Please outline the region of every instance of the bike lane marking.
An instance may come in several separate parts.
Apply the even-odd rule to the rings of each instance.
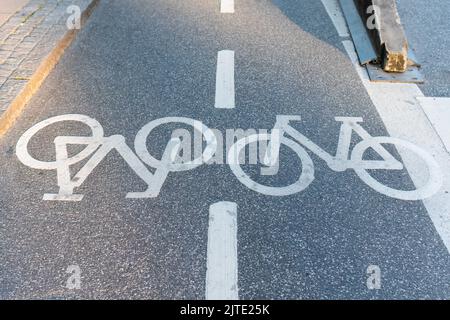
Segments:
[[[343,41],[344,45],[362,81],[390,136],[395,137],[409,141],[429,152],[441,167],[443,186],[436,194],[429,198],[422,200],[429,215],[437,231],[450,254],[450,155],[446,150],[440,139],[424,113],[417,98],[424,95],[416,84],[373,83],[370,81],[364,68],[360,66],[353,43],[349,41]],[[417,162],[415,157],[398,149],[400,155],[415,186],[419,187],[429,174],[423,171],[422,166]]]
[[[230,109],[235,108],[235,80],[234,75],[235,61],[235,55],[234,51],[230,50],[223,50],[218,52],[217,64],[216,83],[215,108],[222,109]]]
[[[206,290],[205,295],[207,300],[238,300],[238,273],[237,250],[237,204],[233,202],[219,202],[210,206],[209,213],[208,241],[207,248],[207,261]]]
[[[450,98],[417,97],[425,113],[440,137],[448,152],[450,153]]]
[[[443,177],[443,185],[439,192],[427,199],[422,200],[429,215],[437,231],[450,254],[450,154],[446,151],[445,146],[422,109],[419,100],[425,98],[419,87],[415,84],[389,83],[375,83],[371,82],[365,69],[360,66],[353,42],[343,39],[343,44],[363,84],[380,116],[390,136],[410,141],[430,152],[440,166]],[[423,175],[427,175],[413,157],[398,150],[401,157],[414,184],[418,187],[425,179]],[[340,15],[344,19],[342,11],[336,0],[321,0],[328,12],[333,12]],[[343,26],[336,23],[337,19],[330,17],[337,31]]]
[[[238,300],[238,285],[237,248],[237,204],[233,202],[224,202],[216,203],[210,206],[209,219],[207,253],[207,261],[206,290],[205,294],[206,300]],[[235,108],[235,60],[235,53],[231,50],[218,51],[216,77],[215,108],[220,109],[231,109]],[[234,0],[220,0],[220,13],[234,13]]]
[[[220,12],[223,13],[233,13],[235,12],[234,5],[234,0],[220,0]]]

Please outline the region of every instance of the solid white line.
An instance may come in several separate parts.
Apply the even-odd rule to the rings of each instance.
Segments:
[[[450,254],[450,155],[420,105],[419,100],[425,96],[416,84],[388,83],[379,83],[371,82],[365,68],[360,66],[353,42],[347,40],[342,42],[356,70],[383,122],[390,136],[406,140],[415,144],[430,153],[440,165],[443,176],[443,186],[437,194],[430,198],[423,200],[426,209],[436,229],[448,251]],[[427,172],[423,172],[422,166],[417,163],[416,157],[399,149],[398,151],[413,182],[417,186],[421,186],[427,177]],[[345,26],[347,35],[349,33],[348,27],[339,23],[330,15],[333,22],[338,32]],[[339,15],[344,19],[342,11],[338,5]],[[322,0],[325,6],[329,5],[328,1]],[[327,10],[329,14],[332,10]]]
[[[237,252],[237,204],[232,202],[219,202],[210,206],[209,215],[208,243],[207,250],[206,300],[238,300],[238,275]]]
[[[215,108],[230,109],[235,107],[235,82],[234,75],[235,61],[234,63],[235,56],[234,51],[228,50],[223,50],[218,53],[217,65],[216,82]]]
[[[340,37],[349,37],[349,31],[347,27],[345,19],[342,12],[340,8],[340,3],[339,5],[338,0],[322,0],[322,2],[335,27]]]
[[[223,13],[233,13],[235,12],[234,5],[234,0],[220,0],[220,12]]]
[[[441,168],[444,182],[440,191],[430,198],[423,200],[426,209],[436,229],[448,251],[450,254],[450,154],[446,151],[445,147],[423,111],[417,98],[425,97],[418,86],[414,84],[390,83],[378,83],[370,81],[365,68],[360,66],[354,46],[351,41],[343,41],[346,50],[384,124],[390,136],[408,141],[429,152],[435,159]],[[418,162],[416,156],[408,152],[403,152],[402,149],[397,149],[413,182],[417,187],[421,186],[428,176],[428,172],[424,172],[422,163]]]
[[[419,97],[418,99],[424,111],[435,129],[442,140],[448,152],[450,152],[450,98],[445,98],[441,97],[437,98],[429,97]]]

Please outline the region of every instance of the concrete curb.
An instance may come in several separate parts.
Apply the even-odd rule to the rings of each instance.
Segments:
[[[15,98],[1,116],[0,119],[0,137],[4,135],[9,130],[24,108],[43,83],[47,77],[57,64],[80,30],[68,30],[67,32],[47,56],[43,60],[30,78],[27,84]],[[93,11],[100,1],[101,0],[93,0],[82,13],[81,18],[81,26],[84,26]]]
[[[382,67],[385,72],[405,72],[409,66],[408,51],[408,43],[396,6],[395,0],[354,0],[373,44]],[[373,28],[370,27],[370,22],[375,22],[377,25]]]

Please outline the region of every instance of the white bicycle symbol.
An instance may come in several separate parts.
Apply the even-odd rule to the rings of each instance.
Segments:
[[[431,155],[420,148],[409,142],[400,139],[389,137],[373,137],[358,124],[364,119],[355,117],[336,117],[335,121],[342,122],[336,155],[333,156],[326,152],[290,125],[289,122],[302,120],[300,116],[277,116],[277,120],[271,134],[256,134],[236,142],[230,150],[228,161],[231,169],[242,184],[255,191],[266,195],[277,196],[285,196],[294,194],[302,191],[308,187],[314,179],[314,166],[311,158],[305,149],[307,149],[325,161],[329,168],[337,172],[353,169],[362,181],[378,192],[393,198],[405,200],[419,200],[427,198],[435,194],[441,187],[443,182],[440,167]],[[269,146],[264,160],[264,164],[271,166],[277,171],[280,145],[285,145],[294,151],[302,162],[302,171],[298,180],[289,186],[281,187],[273,187],[260,184],[247,175],[236,160],[247,145],[259,141],[269,141]],[[428,168],[429,178],[427,183],[418,189],[405,191],[388,187],[379,182],[369,174],[368,170],[400,170],[404,168],[403,164],[384,148],[382,144],[391,144],[405,148],[413,152],[425,162]],[[383,160],[363,160],[364,154],[370,147],[380,155]],[[362,139],[353,149],[349,159],[351,140],[353,132],[357,133]],[[294,140],[289,139],[286,135],[291,136]]]
[[[228,162],[232,171],[239,181],[252,190],[269,196],[286,196],[301,192],[309,186],[314,179],[314,164],[305,148],[325,161],[333,171],[345,171],[351,168],[368,185],[376,191],[391,197],[404,200],[419,200],[432,196],[441,188],[443,180],[439,166],[431,155],[411,143],[391,137],[373,137],[359,125],[361,118],[337,117],[337,121],[342,122],[336,156],[332,156],[319,147],[291,126],[288,122],[301,120],[299,116],[277,116],[277,121],[270,134],[256,134],[239,140],[231,146],[228,156]],[[129,192],[126,198],[152,198],[157,197],[169,173],[193,169],[208,162],[216,154],[218,142],[215,133],[201,122],[190,118],[176,117],[161,118],[150,122],[139,131],[135,139],[135,152],[127,145],[123,136],[119,135],[104,137],[103,127],[94,119],[80,114],[70,114],[50,118],[35,125],[24,133],[17,143],[16,152],[18,159],[24,164],[35,169],[57,171],[57,182],[59,189],[58,194],[45,194],[43,199],[57,201],[82,201],[83,195],[73,193],[74,189],[81,186],[86,179],[111,150],[115,149],[133,170],[148,185],[144,192]],[[267,142],[268,146],[263,163],[269,168],[261,168],[262,171],[276,173],[279,163],[279,153],[281,145],[285,145],[294,151],[301,161],[301,173],[296,183],[283,187],[264,186],[253,180],[245,173],[237,159],[248,144],[262,141]],[[405,191],[391,188],[377,181],[369,174],[368,170],[402,170],[404,165],[385,149],[381,144],[392,144],[408,149],[424,160],[428,168],[429,178],[427,183],[418,189]],[[180,151],[181,141],[175,137],[169,141],[160,161],[152,156],[147,149],[147,140],[151,132],[157,127],[169,123],[177,123],[191,126],[202,135],[206,145],[200,156],[192,161],[178,164],[175,160]],[[92,136],[81,137],[73,136],[60,136],[54,139],[56,161],[43,161],[33,158],[29,153],[28,146],[31,139],[36,133],[52,124],[65,121],[81,122],[91,128]],[[370,148],[377,152],[384,160],[363,160],[364,152]],[[84,149],[74,156],[68,157],[68,145],[85,145]],[[83,167],[72,178],[70,166],[89,158]],[[357,133],[363,140],[353,148],[349,159],[351,141],[353,132]],[[145,164],[155,169],[150,173]]]
[[[47,170],[56,170],[59,189],[59,194],[45,194],[42,200],[57,201],[81,201],[84,195],[73,194],[74,188],[80,187],[86,179],[111,150],[115,149],[133,170],[148,186],[145,192],[131,192],[127,194],[126,198],[150,198],[157,197],[169,173],[179,171],[191,170],[210,160],[216,151],[217,141],[213,132],[199,121],[193,119],[180,117],[170,117],[154,120],[143,127],[138,133],[135,140],[135,148],[137,155],[127,145],[123,136],[119,135],[104,137],[104,131],[99,122],[87,116],[76,114],[69,114],[50,118],[35,125],[24,133],[19,140],[16,147],[16,153],[19,160],[24,164],[34,169]],[[178,123],[192,126],[196,131],[201,132],[206,143],[206,148],[199,158],[187,163],[178,164],[174,162],[182,142],[178,139],[171,139],[168,143],[160,161],[149,154],[146,145],[148,136],[152,130],[161,125],[169,123]],[[53,124],[66,121],[80,122],[91,128],[92,137],[59,136],[54,139],[56,157],[56,161],[43,161],[35,159],[29,154],[28,147],[31,138],[41,130]],[[68,157],[68,145],[87,145],[84,149],[72,157]],[[71,178],[70,166],[83,160],[90,157],[84,166]],[[143,162],[154,168],[154,173],[150,172]]]

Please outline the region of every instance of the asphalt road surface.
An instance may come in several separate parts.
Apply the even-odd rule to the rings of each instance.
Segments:
[[[221,14],[217,0],[157,0],[111,1],[102,0],[77,38],[13,127],[0,141],[0,297],[5,298],[79,298],[204,299],[218,296],[245,299],[383,299],[450,298],[450,256],[444,239],[429,208],[434,206],[432,200],[406,200],[379,192],[361,180],[354,170],[336,172],[314,152],[306,151],[314,164],[314,179],[305,190],[286,196],[267,195],[245,186],[226,164],[206,164],[191,170],[169,173],[156,198],[128,199],[127,193],[145,191],[147,185],[123,157],[135,154],[134,138],[147,123],[164,117],[182,117],[194,119],[225,134],[227,129],[271,130],[278,115],[302,116],[290,124],[329,154],[336,154],[341,124],[335,117],[362,117],[361,126],[372,136],[391,136],[391,129],[413,126],[409,120],[387,125],[355,68],[334,25],[321,1],[261,0],[235,1],[235,13]],[[104,129],[104,137],[122,135],[128,147],[123,153],[112,150],[73,193],[85,195],[81,201],[45,201],[44,194],[58,194],[57,171],[34,169],[19,160],[17,144],[23,133],[45,119],[66,114],[77,114],[96,119]],[[91,136],[89,128],[72,120],[47,126],[31,138],[28,150],[32,156],[43,161],[55,161],[55,137]],[[278,175],[258,176],[259,165],[243,165],[244,171],[260,184],[280,188],[296,181],[301,173],[312,169],[290,148],[282,144]],[[234,62],[235,108],[216,108],[218,51],[234,51],[234,61],[224,59],[224,79],[230,79],[230,61]],[[186,124],[169,124],[155,129],[146,140],[146,148],[160,160],[175,128],[193,130]],[[400,190],[415,190],[410,170],[372,170],[372,175],[385,184]],[[429,94],[446,93],[441,85],[446,74],[430,72],[431,82],[422,89]],[[76,155],[84,145],[67,143],[69,156]],[[87,162],[86,158],[71,166],[72,177]],[[79,283],[70,281],[78,271],[82,274]],[[388,147],[394,158],[401,159],[396,149]],[[231,87],[225,82],[225,100]],[[360,140],[354,134],[351,149]]]

